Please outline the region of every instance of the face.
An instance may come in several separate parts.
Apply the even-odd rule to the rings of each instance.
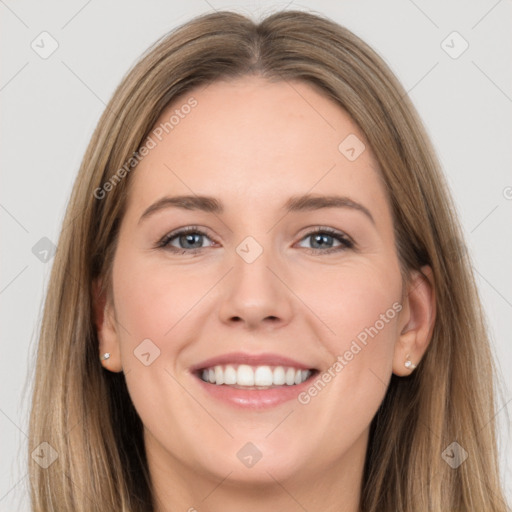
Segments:
[[[150,464],[169,474],[183,474],[190,470],[218,481],[230,473],[230,481],[253,482],[268,480],[270,474],[279,481],[310,478],[320,471],[362,467],[369,426],[383,398],[392,373],[395,351],[403,327],[402,282],[395,244],[391,212],[374,155],[360,130],[342,109],[311,86],[300,82],[270,83],[261,78],[247,77],[230,82],[218,82],[194,91],[168,108],[154,127],[169,120],[177,108],[181,114],[167,135],[160,129],[154,145],[130,177],[130,191],[113,264],[112,328],[103,332],[102,343],[113,355],[108,365],[125,373],[129,392],[145,427],[145,442]]]

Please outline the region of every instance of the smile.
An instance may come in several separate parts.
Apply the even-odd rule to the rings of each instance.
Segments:
[[[306,381],[312,374],[315,370],[307,370],[291,367],[263,365],[257,366],[253,366],[245,364],[227,364],[225,365],[218,365],[200,370],[198,374],[203,381],[212,384],[230,386],[241,389],[266,389],[278,386],[293,386],[298,385]]]
[[[273,407],[295,399],[303,391],[310,385],[311,380],[319,374],[319,370],[310,364],[313,359],[309,358],[310,362],[293,359],[283,354],[263,353],[231,352],[206,359],[189,368],[190,373],[206,398],[213,398],[215,403],[223,403],[231,407],[246,409],[260,410]]]

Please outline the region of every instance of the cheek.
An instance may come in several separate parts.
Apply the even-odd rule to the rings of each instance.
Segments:
[[[321,443],[324,436],[334,454],[343,452],[365,432],[383,400],[392,371],[393,352],[398,335],[398,319],[401,308],[401,279],[398,266],[392,269],[368,265],[357,267],[337,269],[328,279],[321,280],[325,283],[321,291],[310,282],[306,282],[302,291],[304,299],[329,329],[323,329],[322,343],[330,355],[331,363],[297,399],[304,432],[317,433],[320,438],[310,441]]]
[[[147,257],[130,254],[126,251],[115,263],[113,278],[117,317],[119,324],[118,331],[122,365],[130,395],[140,417],[150,431],[158,431],[158,425],[165,421],[168,431],[178,432],[182,426],[192,424],[204,413],[186,393],[176,379],[181,370],[181,356],[190,344],[197,340],[198,325],[197,316],[203,312],[207,301],[200,301],[218,280],[218,272],[194,272],[192,268],[172,269],[167,261],[151,262]],[[179,418],[171,413],[180,410]],[[163,411],[167,411],[164,421],[162,417]]]
[[[164,265],[150,265],[141,257],[126,255],[116,260],[113,275],[119,338],[122,364],[130,397],[147,430],[160,440],[165,440],[176,455],[185,458],[186,445],[179,441],[187,438],[187,430],[204,416],[204,411],[183,389],[177,378],[176,364],[184,347],[190,342],[185,328],[191,308],[197,301],[198,289],[190,285],[189,279],[183,279],[183,273],[172,272]],[[206,290],[211,286],[203,279],[202,287]],[[174,437],[169,441],[170,431]],[[198,286],[202,283],[197,279]]]
[[[301,277],[300,290],[298,294],[324,325],[323,343],[328,345],[329,352],[333,355],[340,355],[351,348],[356,341],[364,349],[357,353],[357,346],[353,349],[361,363],[368,358],[381,358],[391,350],[397,335],[396,328],[398,313],[401,308],[401,277],[398,265],[363,263],[354,261],[322,273],[311,274],[305,278]],[[369,343],[373,340],[379,341],[376,343]]]
[[[162,350],[179,350],[179,341],[174,335],[176,326],[195,308],[198,301],[205,294],[215,281],[213,276],[199,275],[180,270],[173,271],[166,263],[150,264],[142,257],[121,258],[116,262],[117,266],[114,270],[114,287],[116,298],[116,313],[120,324],[121,350],[125,352],[132,351],[143,339],[150,338]],[[172,338],[173,344],[167,343]]]

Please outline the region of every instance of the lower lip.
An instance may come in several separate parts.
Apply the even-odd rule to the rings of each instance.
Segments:
[[[316,371],[305,381],[300,384],[291,386],[285,385],[262,390],[252,389],[245,390],[232,387],[228,385],[219,385],[208,383],[194,375],[193,377],[207,393],[219,400],[237,407],[251,409],[262,409],[274,407],[297,398],[300,393],[310,386],[312,381],[316,376]]]

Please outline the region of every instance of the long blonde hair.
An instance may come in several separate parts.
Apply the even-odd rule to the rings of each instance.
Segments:
[[[315,85],[350,114],[367,138],[378,161],[392,208],[399,259],[405,274],[426,264],[432,267],[437,303],[437,315],[432,340],[418,368],[407,378],[393,376],[384,400],[372,422],[362,488],[361,507],[362,512],[449,511],[503,512],[507,509],[500,483],[494,422],[494,364],[477,290],[455,210],[430,142],[406,93],[382,59],[352,32],[321,16],[295,11],[275,13],[258,23],[232,11],[200,16],[174,31],[154,45],[122,80],[101,118],[86,151],[65,216],[47,292],[39,342],[30,424],[29,453],[46,441],[59,457],[45,469],[29,455],[32,506],[34,511],[152,511],[153,500],[142,435],[142,424],[130,400],[123,375],[104,371],[98,360],[98,341],[93,312],[93,279],[104,276],[104,293],[111,294],[111,270],[120,220],[123,216],[130,175],[137,170],[125,166],[143,144],[164,108],[196,87],[215,81],[255,74],[273,81],[298,80]],[[443,451],[456,441],[469,456],[456,470],[443,459]],[[106,193],[104,183],[115,183]]]

